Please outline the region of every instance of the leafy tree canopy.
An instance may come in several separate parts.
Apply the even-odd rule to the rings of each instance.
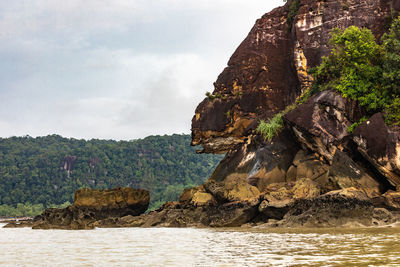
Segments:
[[[315,92],[330,89],[340,92],[343,96],[356,100],[371,113],[383,110],[386,114],[387,123],[397,123],[400,118],[400,102],[399,98],[400,94],[400,20],[395,18],[389,31],[382,38],[381,44],[378,43],[370,30],[365,28],[362,29],[352,26],[344,30],[336,29],[332,30],[332,36],[331,40],[332,50],[330,55],[322,58],[322,63],[311,71],[314,77],[314,81],[311,91]]]
[[[33,138],[28,136],[22,137],[0,138],[0,217],[6,213],[29,214],[40,209],[40,204],[44,208],[65,203],[72,202],[75,190],[85,187],[102,189],[127,186],[149,190],[151,194],[151,208],[155,208],[167,200],[177,200],[183,188],[199,185],[208,177],[221,159],[221,155],[199,155],[195,153],[195,148],[190,147],[190,135],[152,136],[140,140],[126,141],[100,140],[94,139],[88,141],[62,137],[57,135],[50,136]]]

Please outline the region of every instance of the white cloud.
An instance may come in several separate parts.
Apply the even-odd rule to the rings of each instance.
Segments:
[[[85,0],[71,0],[67,1],[45,0],[16,1],[0,2],[0,78],[2,98],[0,102],[0,136],[28,134],[34,136],[56,133],[77,138],[100,138],[131,139],[153,134],[190,132],[190,121],[196,106],[204,97],[204,92],[212,90],[212,83],[225,66],[230,56],[249,31],[255,20],[273,7],[280,5],[281,1],[204,0],[200,1],[176,0]]]

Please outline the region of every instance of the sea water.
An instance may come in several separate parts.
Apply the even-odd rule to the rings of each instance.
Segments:
[[[61,230],[33,230],[29,228],[14,229],[10,228],[0,228],[0,266],[7,266],[400,266],[400,228],[325,229],[250,229],[234,228],[230,229],[158,228],[124,228],[69,231]]]

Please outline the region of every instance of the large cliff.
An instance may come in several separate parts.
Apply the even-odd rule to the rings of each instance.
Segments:
[[[321,62],[321,58],[329,53],[329,43],[331,30],[336,27],[343,29],[352,25],[369,28],[379,37],[387,30],[394,12],[400,5],[400,1],[382,0],[378,1],[370,0],[363,1],[347,0],[338,1],[330,0],[321,1],[311,0],[301,0],[298,7],[292,3],[298,0],[289,1],[283,6],[275,9],[258,19],[247,37],[240,45],[229,60],[228,65],[219,76],[214,84],[215,89],[211,97],[204,99],[198,106],[192,121],[192,145],[202,144],[205,153],[224,153],[232,149],[236,144],[244,142],[257,125],[259,119],[268,118],[285,108],[289,104],[293,103],[302,91],[309,86],[312,79],[306,71]],[[292,22],[287,20],[295,14]]]
[[[338,216],[367,225],[380,224],[378,217],[385,223],[392,222],[399,206],[400,168],[400,135],[396,130],[385,125],[382,115],[378,112],[349,135],[348,127],[365,115],[365,111],[357,102],[345,98],[333,91],[325,91],[316,95],[284,116],[284,130],[270,142],[264,140],[255,130],[260,120],[270,118],[290,105],[312,84],[313,79],[308,72],[310,68],[320,64],[323,56],[330,54],[331,31],[335,28],[344,29],[352,25],[370,29],[378,40],[389,28],[400,7],[400,1],[360,1],[346,0],[340,1],[292,0],[268,13],[258,20],[247,37],[236,50],[214,84],[216,90],[198,105],[192,120],[192,145],[202,145],[204,153],[226,153],[225,157],[204,185],[182,195],[181,202],[199,206],[199,195],[211,205],[231,205],[238,202],[247,202],[247,211],[239,213],[250,221],[280,219],[286,225],[294,224],[331,225],[343,224],[347,220],[335,221]],[[307,218],[313,213],[314,220],[303,219],[302,214]],[[296,217],[290,213],[297,209]],[[321,205],[328,211],[322,212]]]
[[[284,129],[270,141],[266,141],[255,130],[261,119],[268,119],[290,106],[312,84],[313,79],[309,74],[309,68],[319,65],[323,57],[330,53],[330,32],[335,28],[344,29],[352,25],[369,28],[376,37],[380,38],[389,28],[400,7],[400,1],[308,0],[292,0],[266,14],[258,20],[247,37],[239,46],[214,84],[215,88],[198,106],[192,121],[192,145],[203,145],[202,153],[227,153],[210,178],[203,185],[184,191],[178,202],[167,203],[158,210],[138,217],[122,218],[115,223],[119,226],[209,226],[220,227],[248,225],[281,226],[323,226],[362,225],[366,226],[390,224],[400,220],[400,160],[400,134],[394,129],[386,126],[382,114],[378,113],[356,128],[352,135],[347,129],[365,115],[365,110],[355,101],[345,98],[335,91],[329,90],[318,93],[283,116]],[[98,225],[107,226],[107,221]]]
[[[265,120],[284,110],[296,100],[314,82],[308,70],[322,62],[322,57],[330,53],[331,30],[335,28],[344,29],[352,25],[369,28],[378,39],[387,31],[400,6],[400,1],[308,0],[292,0],[266,14],[258,20],[247,37],[239,46],[214,84],[215,88],[198,106],[192,121],[192,145],[203,145],[202,153],[227,153],[210,178],[203,185],[184,191],[178,202],[167,203],[158,210],[138,217],[123,218],[115,223],[120,226],[210,226],[219,227],[247,225],[282,226],[296,226],[387,225],[400,220],[400,158],[400,134],[393,128],[386,126],[382,114],[378,113],[356,128],[352,135],[347,129],[364,116],[366,111],[355,101],[345,98],[335,91],[327,90],[316,94],[283,116],[284,129],[270,141],[266,141],[255,130],[261,119]]]

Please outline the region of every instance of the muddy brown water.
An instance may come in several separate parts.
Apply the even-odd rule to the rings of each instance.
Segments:
[[[400,266],[400,227],[390,228],[365,228],[349,229],[345,228],[323,229],[250,229],[235,228],[233,229],[153,228],[144,229],[140,228],[98,229],[85,231],[41,230],[0,228],[0,266],[7,266]]]

